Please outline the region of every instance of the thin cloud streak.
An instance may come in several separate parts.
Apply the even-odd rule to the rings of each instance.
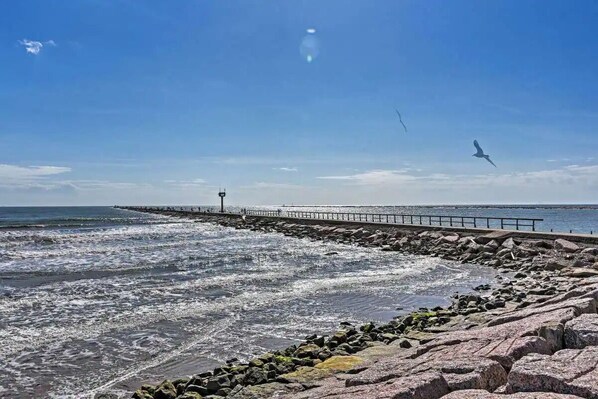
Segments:
[[[373,186],[382,185],[391,186],[399,184],[410,184],[423,185],[430,188],[438,186],[458,188],[495,187],[512,187],[523,186],[530,187],[544,185],[557,185],[561,184],[591,186],[598,187],[598,165],[570,165],[563,168],[526,172],[518,172],[502,174],[477,174],[471,175],[459,174],[453,175],[441,173],[436,173],[425,175],[412,174],[410,170],[374,170],[351,175],[321,176],[316,178],[323,180],[334,180],[343,181],[350,185],[369,185]]]
[[[275,170],[286,172],[298,172],[298,168],[296,167],[279,167],[277,168],[272,168]]]
[[[206,182],[207,184],[207,181],[203,179],[199,178],[191,180],[165,180],[164,183],[168,184],[168,185],[180,188],[190,188],[207,187]]]
[[[71,167],[53,166],[29,166],[25,167],[21,166],[5,164],[0,164],[0,179],[8,179],[12,180],[25,179],[31,179],[71,172]]]
[[[305,186],[292,184],[282,183],[261,182],[257,182],[251,185],[242,186],[241,189],[247,189],[251,190],[258,189],[290,189],[294,190],[303,189],[307,187]]]

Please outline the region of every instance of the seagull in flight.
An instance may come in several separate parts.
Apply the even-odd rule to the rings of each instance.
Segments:
[[[407,132],[407,128],[403,122],[402,119],[400,112],[399,113],[398,109],[395,109],[396,112],[399,118],[400,122],[404,128],[405,132]]]
[[[497,166],[492,162],[492,161],[489,156],[490,155],[484,154],[484,153],[483,149],[482,149],[477,141],[478,140],[474,140],[474,145],[477,150],[477,152],[471,156],[474,156],[478,158],[484,158],[491,164],[495,167]]]

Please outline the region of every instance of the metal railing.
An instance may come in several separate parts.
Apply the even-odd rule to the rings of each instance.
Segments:
[[[513,228],[517,230],[529,229],[536,232],[537,223],[541,222],[545,219],[533,218],[486,217],[478,216],[436,215],[401,214],[354,213],[344,212],[291,211],[247,209],[240,213],[248,216],[267,217],[280,217],[300,219],[328,220],[372,223],[450,227],[466,227],[496,229],[504,229]],[[189,213],[199,212],[200,209],[177,207],[123,207],[128,209],[147,210],[162,210]],[[202,213],[213,213],[209,210],[202,210]]]
[[[485,217],[476,216],[434,215],[400,214],[351,213],[331,212],[299,211],[284,211],[284,212],[264,210],[247,210],[246,214],[250,216],[283,217],[302,219],[333,220],[371,223],[421,225],[433,226],[487,228],[500,229],[514,228],[517,230],[529,229],[532,231],[536,231],[536,224],[544,219],[532,218]]]

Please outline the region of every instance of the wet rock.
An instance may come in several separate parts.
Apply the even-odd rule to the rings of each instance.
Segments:
[[[261,384],[267,382],[267,376],[265,372],[261,369],[256,367],[250,367],[245,375],[244,374],[243,383],[245,385],[256,385]]]
[[[598,372],[597,367],[598,347],[587,347],[583,349],[564,349],[551,356],[538,354],[529,354],[515,363],[508,377],[507,392],[515,392],[536,391],[540,392],[545,391],[571,394],[586,398],[598,398]]]
[[[196,392],[187,392],[176,398],[178,399],[202,399],[202,395]]]
[[[112,393],[98,393],[94,395],[94,399],[119,399],[117,394]]]
[[[251,359],[249,362],[249,366],[252,367],[261,367],[264,365],[264,361],[261,359],[257,359]]]
[[[564,332],[565,342],[565,347],[573,349],[581,349],[587,346],[598,346],[598,314],[584,314],[566,323]]]
[[[169,380],[165,380],[158,388],[155,392],[154,395],[154,399],[175,399],[177,395],[177,391],[174,385]]]
[[[295,356],[299,358],[316,358],[318,354],[321,349],[318,345],[314,344],[308,344],[306,345],[301,346],[295,351],[294,356]]]
[[[186,393],[196,393],[202,396],[205,396],[209,394],[209,392],[207,388],[203,386],[190,384],[186,387],[185,392]]]
[[[210,378],[207,382],[206,387],[210,392],[214,393],[221,389],[222,388],[230,387],[231,383],[229,378],[228,375],[219,375],[221,376],[217,376]]]

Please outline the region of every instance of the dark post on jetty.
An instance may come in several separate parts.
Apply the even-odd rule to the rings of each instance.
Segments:
[[[224,213],[224,198],[226,195],[226,190],[224,189],[225,190],[221,190],[218,194],[220,198],[221,206],[220,212],[223,213]]]

